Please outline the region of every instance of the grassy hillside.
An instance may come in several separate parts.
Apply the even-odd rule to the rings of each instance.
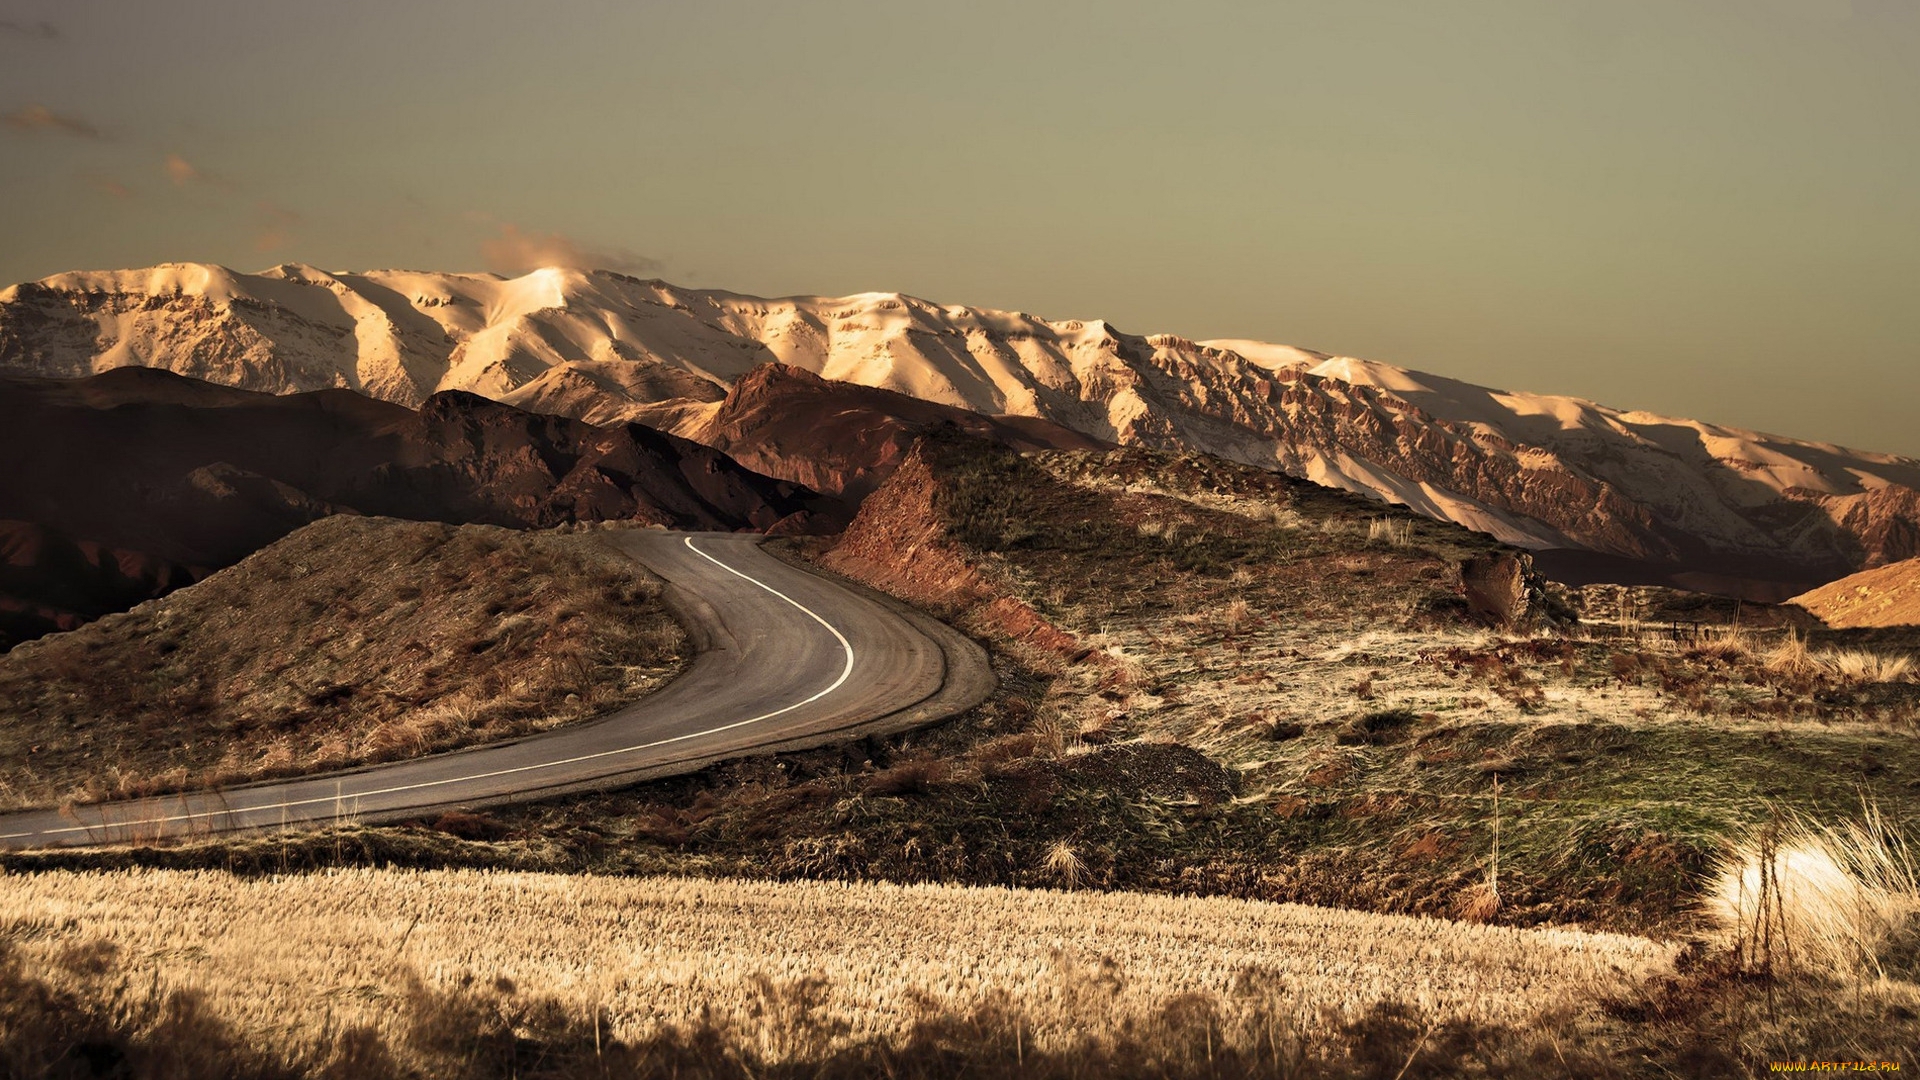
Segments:
[[[964,445],[933,449],[879,490],[825,564],[932,608],[994,645],[1004,690],[973,716],[898,740],[742,763],[616,795],[499,813],[505,844],[448,853],[430,836],[395,834],[358,841],[404,858],[615,870],[1117,888],[1231,895],[1421,913],[1691,934],[1708,864],[1728,838],[1784,809],[1831,819],[1859,812],[1863,794],[1896,820],[1920,817],[1914,709],[1920,694],[1900,642],[1756,627],[1755,616],[1707,604],[1658,625],[1587,596],[1588,622],[1496,630],[1470,618],[1458,593],[1459,560],[1487,551],[1484,539],[1251,469],[1138,454],[1012,456]]]
[[[584,718],[640,696],[674,672],[685,648],[682,633],[658,603],[659,581],[588,533],[563,534],[339,516],[316,522],[197,585],[67,633],[19,646],[0,659],[0,807],[50,805],[222,785],[411,756]]]

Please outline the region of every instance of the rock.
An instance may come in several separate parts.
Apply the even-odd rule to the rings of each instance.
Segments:
[[[1531,594],[1528,580],[1532,575],[1531,557],[1522,551],[1496,551],[1473,556],[1460,564],[1461,588],[1470,612],[1477,618],[1496,628],[1511,629],[1520,626],[1529,614]]]

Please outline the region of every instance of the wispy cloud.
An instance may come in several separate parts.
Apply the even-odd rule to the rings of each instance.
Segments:
[[[74,116],[57,113],[38,103],[28,105],[4,116],[4,121],[9,128],[22,132],[49,132],[99,140],[104,137],[97,127],[83,119]]]
[[[176,186],[185,186],[191,183],[203,181],[207,178],[202,172],[178,153],[168,153],[163,161],[162,170]]]
[[[54,40],[61,37],[59,30],[52,24],[46,21],[26,22],[15,20],[0,20],[0,34],[44,40]]]
[[[267,200],[261,200],[256,205],[256,215],[254,245],[255,250],[262,253],[276,251],[289,245],[293,239],[293,228],[303,220],[300,214],[288,208]]]
[[[94,189],[117,199],[130,199],[136,194],[130,186],[110,178],[98,178],[92,181]]]
[[[588,249],[563,234],[529,232],[512,223],[501,223],[496,235],[481,242],[481,252],[490,269],[503,273],[519,272],[543,267],[556,266],[575,269],[606,269],[632,273],[656,272],[661,265],[658,261],[628,250],[618,248],[603,250]]]

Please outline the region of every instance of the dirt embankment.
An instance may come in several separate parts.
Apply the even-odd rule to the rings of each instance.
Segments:
[[[821,561],[832,570],[926,608],[980,636],[1021,642],[1064,656],[1082,652],[1078,638],[1054,625],[1037,611],[1005,591],[980,564],[979,555],[965,551],[952,540],[952,487],[935,473],[929,458],[934,452],[924,443],[915,446],[881,487],[868,496],[852,524]]]
[[[661,583],[588,532],[567,534],[343,516],[316,522],[198,584],[70,632],[22,645],[0,659],[0,802],[6,808],[146,795],[355,766],[516,735],[584,718],[637,698],[675,672],[687,648],[682,632],[658,602]]]

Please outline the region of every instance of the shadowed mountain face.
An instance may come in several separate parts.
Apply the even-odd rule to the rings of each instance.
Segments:
[[[9,466],[0,479],[0,629],[12,642],[117,610],[203,576],[315,519],[337,512],[522,527],[628,519],[678,528],[802,532],[834,526],[846,517],[837,501],[751,471],[716,450],[635,424],[598,427],[566,418],[536,415],[460,391],[435,394],[416,410],[337,390],[279,397],[214,386],[155,370],[128,368],[77,381],[0,380],[0,444]]]
[[[1114,445],[1042,419],[1008,416],[992,417],[876,388],[826,380],[803,369],[775,363],[755,368],[739,380],[714,410],[704,414],[684,432],[698,442],[718,448],[753,469],[857,502],[877,487],[896,469],[919,437],[935,427],[952,426],[973,436],[1018,450],[1107,450]]]
[[[551,267],[516,278],[393,271],[335,274],[295,264],[243,275],[219,266],[172,264],[140,270],[70,273],[0,290],[0,371],[70,378],[133,364],[276,394],[340,387],[411,407],[444,390],[465,390],[535,411],[605,423],[634,421],[689,437],[728,438],[713,428],[732,388],[770,361],[1010,424],[1014,415],[1124,446],[1207,453],[1381,498],[1531,549],[1571,553],[1542,561],[1577,579],[1695,582],[1754,598],[1777,598],[1859,569],[1920,555],[1920,461],[1615,408],[1572,398],[1488,389],[1426,373],[1273,344],[1123,333],[1106,323],[939,304],[891,293],[769,299]],[[728,443],[758,461],[825,481],[856,465],[846,461],[809,472],[795,448]],[[843,432],[866,454],[890,438],[865,428]],[[847,474],[854,495],[873,479]]]

